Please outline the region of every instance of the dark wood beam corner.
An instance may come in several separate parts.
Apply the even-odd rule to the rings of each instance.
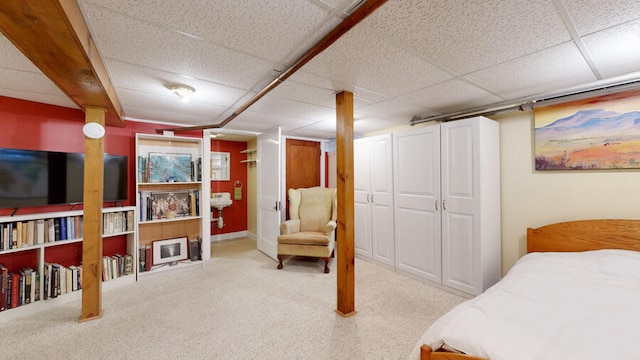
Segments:
[[[81,108],[94,107],[106,109],[106,124],[113,126],[125,126],[122,117],[122,109],[103,63],[76,0],[58,0],[50,1],[28,0],[0,1],[0,31],[37,67],[75,103]]]

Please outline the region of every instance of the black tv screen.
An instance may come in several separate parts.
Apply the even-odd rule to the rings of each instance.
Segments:
[[[0,207],[20,207],[83,203],[84,167],[84,154],[59,152],[12,149],[0,149]],[[104,201],[113,201],[126,200],[128,196],[128,161],[127,156],[112,155],[105,154],[104,161]]]

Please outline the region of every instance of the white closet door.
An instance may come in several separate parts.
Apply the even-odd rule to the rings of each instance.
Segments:
[[[354,141],[354,238],[355,254],[361,257],[372,259],[371,219],[370,212],[370,156],[368,139],[362,138]]]
[[[442,136],[442,201],[443,205],[442,222],[442,232],[443,284],[468,293],[476,293],[476,287],[479,283],[480,275],[475,254],[480,252],[478,234],[478,227],[480,214],[478,213],[479,195],[478,167],[479,163],[478,150],[478,123],[474,118],[446,123],[441,126]]]
[[[395,219],[395,246],[396,268],[436,282],[441,282],[441,224],[440,199],[440,126],[430,126],[393,134],[394,199]]]
[[[376,261],[391,266],[395,266],[394,231],[393,188],[392,145],[392,138],[391,134],[387,134],[369,138],[371,176],[370,181],[371,185],[370,190],[371,231],[373,258]]]

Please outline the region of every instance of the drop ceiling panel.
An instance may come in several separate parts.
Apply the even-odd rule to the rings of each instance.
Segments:
[[[343,82],[388,96],[395,96],[449,79],[451,76],[431,64],[412,55],[382,39],[374,35],[368,26],[353,28],[337,42],[310,62],[304,69],[307,72],[333,80]]]
[[[552,92],[556,90],[570,87],[580,84],[593,82],[597,79],[575,45],[570,42],[523,57],[494,66],[468,75],[467,78],[500,96],[506,99],[514,99],[533,94],[540,94]]]
[[[516,0],[507,1],[487,0],[461,1],[437,0],[433,1],[408,0],[389,2],[372,15],[369,25],[382,35],[405,45],[406,49],[412,49],[423,57],[458,74],[464,74],[522,56],[570,40],[570,36],[550,0],[542,1]]]
[[[182,84],[190,86],[196,89],[192,99],[195,101],[213,104],[223,106],[231,106],[241,97],[246,94],[245,90],[240,89],[202,80],[181,76],[177,74],[122,62],[112,60],[110,63],[110,71],[112,78],[117,85],[119,89],[128,90],[134,90],[158,95],[173,96],[177,101],[177,97],[170,91],[169,86],[176,84]]]
[[[10,97],[28,100],[35,98],[41,100],[49,100],[44,102],[50,104],[74,108],[78,108],[55,84],[42,73],[9,69],[0,67],[0,79],[4,79],[0,84],[0,95]]]
[[[295,118],[304,121],[319,121],[331,116],[335,116],[335,105],[333,108],[314,105],[268,95],[267,95],[253,105],[250,110],[264,114],[271,114],[285,118]]]
[[[254,1],[246,0],[224,1],[184,1],[166,0],[144,1],[115,0],[111,1],[91,1],[93,6],[99,5],[158,26],[179,31],[199,37],[206,42],[271,61],[278,61],[291,52],[291,45],[303,42],[309,35],[314,34],[330,14],[327,8],[310,1]]]
[[[424,108],[411,104],[403,103],[397,100],[389,100],[357,109],[356,114],[357,112],[356,118],[371,116],[375,116],[383,118],[387,118],[396,121],[404,122],[408,123],[412,116],[419,114],[423,114],[428,112],[428,110]]]
[[[623,25],[618,26],[584,37],[584,42],[594,62],[602,75],[606,77],[612,77],[622,75],[640,70],[640,19]]]
[[[583,36],[640,18],[640,1],[636,0],[562,0],[562,1],[579,35]]]
[[[458,110],[467,109],[490,103],[496,103],[505,100],[486,91],[461,80],[455,79],[408,94],[398,98],[398,100],[404,103],[408,103],[428,109],[434,112],[446,113]]]
[[[119,91],[121,95],[121,101],[125,107],[134,106],[138,108],[136,118],[140,118],[149,120],[153,120],[152,115],[160,111],[170,113],[186,113],[201,120],[195,124],[205,121],[216,118],[225,112],[226,107],[200,102],[194,99],[188,102],[183,102],[176,96],[172,94],[162,95],[157,95],[134,90],[122,89]],[[149,116],[141,116],[144,112],[144,108],[149,109]],[[129,116],[128,111],[124,115]]]
[[[29,72],[39,73],[40,71],[32,62],[10,42],[7,38],[0,34],[0,54],[2,54],[2,60],[0,63],[0,68],[19,70]]]
[[[87,6],[89,18],[96,32],[96,41],[104,56],[108,67],[111,59],[129,63],[141,65],[181,75],[185,75],[234,87],[249,88],[271,68],[269,63],[251,56],[205,42],[177,32],[146,23],[98,6]]]

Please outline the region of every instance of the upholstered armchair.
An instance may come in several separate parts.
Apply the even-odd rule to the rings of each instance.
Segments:
[[[329,258],[334,256],[336,222],[337,214],[337,205],[336,190],[332,188],[313,187],[311,188],[289,189],[288,194],[290,219],[280,225],[281,234],[278,238],[278,269],[282,269],[284,256],[301,256],[322,258],[325,264],[324,273],[330,273],[328,265]]]

